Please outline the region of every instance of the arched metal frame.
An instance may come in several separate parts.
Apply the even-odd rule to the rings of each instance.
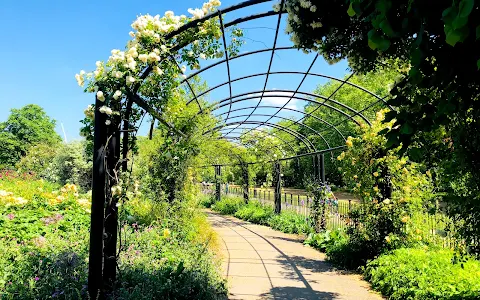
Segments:
[[[282,16],[287,12],[283,10],[284,0],[280,2],[281,11],[268,11],[242,17],[229,22],[224,22],[224,15],[231,12],[239,12],[245,8],[268,2],[274,3],[279,0],[249,0],[212,13],[200,19],[194,20],[165,36],[165,40],[175,40],[176,36],[210,19],[218,17],[222,34],[224,58],[193,73],[180,82],[186,84],[193,97],[187,101],[187,105],[196,104],[199,110],[198,114],[211,113],[228,106],[228,111],[215,114],[224,120],[213,129],[207,130],[204,134],[220,133],[221,137],[236,143],[241,141],[241,137],[264,126],[275,129],[265,132],[288,146],[295,155],[276,159],[271,162],[295,159],[306,156],[318,157],[324,154],[343,149],[345,145],[330,145],[322,133],[333,129],[344,141],[344,136],[337,126],[348,121],[360,125],[359,119],[370,126],[369,120],[362,113],[377,104],[387,105],[385,99],[348,81],[354,74],[345,79],[341,79],[326,75],[310,72],[318,57],[317,54],[306,71],[272,71],[273,59],[276,51],[291,50],[295,47],[278,47],[277,42]],[[147,66],[139,75],[139,80],[126,89],[125,112],[123,123],[119,120],[115,121],[115,129],[109,129],[105,123],[105,115],[95,109],[95,128],[92,182],[92,198],[88,289],[91,298],[97,298],[98,291],[103,290],[103,282],[115,282],[116,265],[111,263],[102,268],[104,259],[115,257],[116,236],[110,228],[118,224],[105,224],[105,212],[116,214],[116,204],[111,195],[106,185],[115,184],[115,180],[111,181],[107,176],[120,161],[122,169],[126,170],[130,128],[129,119],[134,103],[180,137],[186,137],[183,132],[164,120],[160,112],[138,93],[143,82],[152,71],[152,66]],[[226,29],[238,24],[272,16],[278,16],[273,47],[239,54],[233,57],[229,56],[226,40]],[[271,53],[267,71],[232,79],[230,65],[231,61],[261,53]],[[220,64],[225,64],[227,81],[223,82],[200,93],[196,93],[191,83],[194,77]],[[354,87],[364,92],[366,97],[373,97],[377,100],[361,110],[357,110],[331,98],[344,86]],[[328,79],[341,83],[334,92],[328,96],[300,91],[302,85],[308,76]],[[270,75],[303,75],[302,79],[295,90],[267,90]],[[232,83],[265,75],[264,89],[236,95],[232,93]],[[200,98],[226,85],[229,89],[228,97],[213,103],[206,107],[202,107]],[[319,109],[329,109],[346,117],[340,122],[333,124],[313,114]],[[287,126],[275,123],[271,119],[286,119],[277,115],[282,111],[294,111],[302,114],[301,118],[294,120]],[[316,143],[291,127],[297,125],[309,130],[313,135],[323,140],[326,146],[324,149],[318,149]],[[315,108],[309,112],[292,109],[286,106],[294,99],[314,104]],[[321,130],[315,130],[300,121],[310,117],[325,124],[328,128]],[[262,105],[262,100],[269,97],[289,98],[282,106]],[[233,104],[258,99],[256,105],[247,107],[232,109]],[[193,42],[180,39],[181,43],[171,48],[171,53],[181,50]],[[306,154],[295,152],[292,143],[305,145]],[[273,108],[277,111],[269,115],[255,112],[263,108]],[[231,116],[231,112],[247,110],[251,109],[250,113],[239,116]],[[276,131],[285,133],[293,138],[290,142],[276,134]],[[181,70],[180,66],[174,56],[169,55],[161,58],[163,60],[173,60]],[[262,122],[249,119],[256,116],[267,117]],[[122,151],[120,156],[120,132],[123,132]],[[95,104],[97,108],[104,104],[97,97]],[[229,136],[234,132],[242,130],[239,137]],[[107,144],[106,139],[110,133],[113,137]],[[238,121],[231,121],[241,117],[245,119]],[[105,236],[109,236],[109,240],[104,241]],[[291,95],[279,94],[274,93],[288,93]],[[246,162],[251,165],[256,162]]]
[[[266,126],[287,133],[304,144],[309,151],[317,153],[316,144],[290,127],[297,125],[306,128],[325,143],[326,147],[324,150],[330,150],[339,146],[329,145],[322,133],[329,130],[333,130],[345,140],[344,136],[336,126],[347,121],[360,125],[356,118],[357,117],[370,126],[369,120],[362,114],[367,108],[358,111],[332,98],[343,86],[353,87],[364,92],[366,96],[378,99],[368,107],[370,107],[380,102],[387,106],[385,99],[362,87],[348,81],[354,74],[344,79],[317,73],[311,71],[319,55],[315,56],[306,71],[271,71],[274,57],[276,51],[292,50],[297,48],[290,46],[277,47],[277,43],[282,17],[286,12],[282,9],[278,11],[268,11],[238,18],[229,22],[224,22],[224,15],[233,11],[238,12],[245,8],[268,2],[273,4],[276,0],[249,0],[211,13],[200,19],[191,22],[174,31],[167,35],[166,39],[173,39],[179,34],[207,20],[218,17],[222,34],[224,58],[208,65],[191,74],[181,81],[180,84],[186,84],[193,97],[187,101],[187,106],[193,102],[198,106],[199,114],[214,112],[225,107],[229,107],[227,111],[215,115],[223,118],[223,124],[214,128],[223,136],[229,138],[230,134],[240,128],[245,128],[240,137],[262,126]],[[271,16],[278,16],[276,23],[275,35],[272,47],[243,53],[230,57],[227,50],[226,35],[226,29],[233,26],[253,20]],[[231,61],[260,53],[271,53],[267,71],[248,75],[236,78],[231,77]],[[226,65],[226,81],[199,93],[195,93],[190,81],[196,76],[201,75],[206,71],[221,64]],[[328,96],[300,91],[302,85],[308,76],[323,78],[341,83],[332,94]],[[268,90],[267,86],[270,75],[303,75],[302,79],[295,90]],[[232,83],[265,75],[264,89],[235,95],[232,92]],[[228,84],[228,97],[215,102],[206,107],[201,106],[199,99],[200,98]],[[155,109],[149,106],[147,101],[142,99],[138,92],[141,82],[137,82],[133,87],[130,99],[148,112],[155,118],[160,117]],[[344,122],[332,124],[313,114],[320,108],[328,109],[345,116]],[[292,111],[303,114],[301,118],[294,120],[287,126],[280,126],[270,121],[274,119],[287,119],[277,115],[283,111]],[[309,112],[292,109],[287,106],[293,99],[308,102],[316,105],[313,111]],[[319,131],[309,127],[300,121],[310,117],[325,124],[329,128]],[[289,99],[281,106],[271,106],[261,105],[262,100],[271,97]],[[232,109],[233,104],[255,99],[259,99],[255,106]],[[250,113],[242,115],[245,119],[241,121],[230,122],[230,120],[241,116],[231,116],[232,112],[249,109],[251,109]],[[270,115],[255,113],[258,108],[276,108],[276,112]],[[188,46],[192,41],[173,46],[172,51],[178,51]],[[146,79],[152,70],[151,66],[147,67],[140,76],[142,80]],[[266,120],[252,123],[249,119],[255,116],[264,116]],[[180,66],[173,56],[163,58],[173,60],[180,70]],[[235,125],[228,130],[219,130],[229,125]],[[211,134],[213,130],[207,130],[203,134]],[[169,124],[164,124],[181,134]],[[283,8],[284,0],[281,1],[279,6]],[[256,126],[250,127],[242,127],[249,124]],[[292,95],[278,94],[274,93],[289,93]]]

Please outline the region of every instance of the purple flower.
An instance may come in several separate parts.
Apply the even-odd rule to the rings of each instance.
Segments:
[[[6,216],[11,220],[15,218],[15,215],[11,213]]]
[[[34,279],[36,281],[38,281],[40,279],[37,275]]]
[[[301,200],[301,206],[304,206],[305,203],[304,200]]]

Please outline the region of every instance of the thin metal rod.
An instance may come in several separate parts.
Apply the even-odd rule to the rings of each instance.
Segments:
[[[269,117],[266,121],[267,122],[269,121],[279,113],[283,108],[287,106],[300,89],[302,85],[307,77],[310,71],[314,65],[319,55],[318,53],[317,53],[314,58],[305,74],[304,75],[301,81],[292,95],[283,105],[280,109],[277,110],[274,114]],[[248,131],[243,134],[249,134],[247,133],[251,131]],[[257,125],[260,126],[262,125]]]
[[[200,112],[203,112],[202,108],[196,95],[188,79],[185,80],[181,82],[183,83],[185,81],[194,98],[198,106]],[[184,75],[185,75],[182,69],[179,64],[173,56],[171,55],[170,57],[171,59],[175,64],[180,72]]]
[[[278,36],[280,24],[281,22],[282,14],[279,14],[278,17],[277,23],[274,40],[270,59],[268,68],[264,85],[260,99],[257,104],[255,109],[254,107],[250,115],[254,113],[260,104],[262,100],[267,86],[270,73],[272,65],[276,47]],[[285,0],[281,0],[280,5],[280,10],[283,10]],[[251,117],[249,116],[244,120],[246,121]],[[226,117],[225,122],[229,121]]]
[[[156,118],[158,121],[166,126],[177,134],[183,137],[187,136],[182,132],[177,129],[171,124],[164,119],[159,113],[144,100],[138,95],[134,94],[136,95],[131,95],[132,97],[132,101],[133,101],[139,106],[149,113],[152,117]]]
[[[342,139],[346,141],[346,140],[343,134],[335,127],[330,123],[314,115],[310,115],[312,117],[318,121],[323,123],[330,127],[333,127],[338,134],[342,137]],[[307,114],[305,113],[307,112],[291,108],[285,107],[282,109],[292,111],[303,114]],[[241,110],[253,109],[254,107],[255,106],[251,106],[249,107],[245,107],[234,109],[230,112],[242,111]],[[265,108],[272,108],[277,109],[281,107],[277,106],[260,106],[258,108],[260,109]],[[215,117],[220,117],[223,115],[227,113],[225,112],[215,115]],[[236,117],[231,117],[234,118]]]
[[[302,123],[298,123],[297,121],[287,118],[279,116],[274,115],[260,114],[248,114],[244,115],[240,115],[229,118],[231,119],[250,116],[251,117],[255,116],[270,117],[267,122],[273,118],[278,118],[283,120],[287,120],[296,123],[301,126],[308,129],[314,133],[318,136],[324,141],[328,148],[330,148],[330,146],[328,142],[321,133],[307,125]],[[261,126],[263,125],[261,124],[260,124],[255,127],[249,128],[247,128],[247,130],[240,135],[245,137],[246,133],[245,132],[250,132],[256,129]],[[259,121],[263,123],[265,121]],[[230,132],[226,134],[227,136]],[[232,131],[235,130],[234,128]]]
[[[230,70],[229,57],[227,49],[225,34],[225,29],[224,27],[222,14],[219,11],[219,18],[222,35],[224,50],[225,57],[227,70],[228,79],[229,87],[229,91],[230,99],[232,98],[232,94],[231,77]],[[230,101],[229,113],[227,115],[226,119],[228,119],[232,105]]]
[[[284,131],[288,133],[293,136],[297,137],[300,140],[309,148],[311,147],[314,151],[316,151],[316,147],[315,146],[308,138],[297,132],[293,130],[287,129],[283,129],[286,127],[281,125],[267,122],[269,123],[264,124],[265,126],[280,129],[278,130]],[[239,125],[246,124],[251,124],[256,125],[260,123],[260,121],[242,121],[240,122],[231,122],[227,123],[217,126],[214,128],[203,133],[204,134],[208,134],[208,133],[217,131],[219,129],[227,126],[239,124]]]

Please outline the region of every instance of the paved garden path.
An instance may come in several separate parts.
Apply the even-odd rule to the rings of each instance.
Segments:
[[[297,236],[285,234],[271,229],[267,227],[253,224],[231,217],[221,215],[211,211],[207,211],[209,221],[221,238],[224,273],[229,282],[229,299],[350,299],[354,300],[373,299],[383,299],[379,295],[369,290],[368,284],[357,275],[342,273],[333,269],[325,260],[324,254],[303,245]]]

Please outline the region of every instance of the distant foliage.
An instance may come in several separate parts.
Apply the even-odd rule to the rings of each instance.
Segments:
[[[55,131],[55,121],[50,118],[40,106],[34,104],[30,104],[18,109],[12,109],[7,121],[0,123],[0,169],[4,169],[13,168],[15,164],[20,160],[21,156],[25,155],[30,147],[39,143],[42,143],[51,145],[58,144],[61,140],[59,135]]]

